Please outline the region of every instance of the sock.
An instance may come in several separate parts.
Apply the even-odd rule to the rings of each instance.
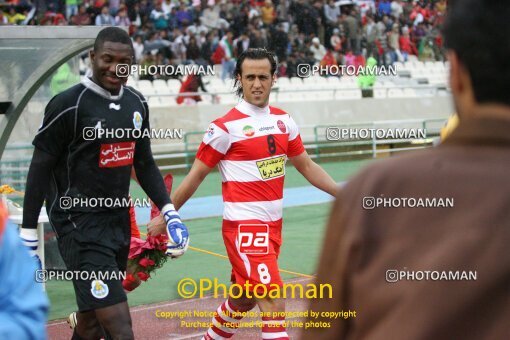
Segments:
[[[262,339],[283,340],[289,340],[289,337],[286,331],[284,323],[285,321],[285,316],[277,317],[262,317],[263,326],[262,327]]]
[[[212,320],[212,325],[207,331],[202,340],[221,339],[227,339],[232,337],[237,329],[240,321],[243,317],[240,315],[235,315],[236,313],[249,311],[248,310],[244,310],[235,306],[227,300],[223,304],[219,306],[217,310],[217,314]],[[230,323],[227,325],[231,327],[227,327],[226,323]]]

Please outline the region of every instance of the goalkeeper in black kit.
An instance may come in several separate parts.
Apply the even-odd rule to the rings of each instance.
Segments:
[[[90,53],[93,75],[53,98],[46,107],[43,122],[33,142],[35,148],[27,180],[21,237],[36,258],[38,243],[36,229],[38,217],[44,200],[51,225],[57,235],[59,249],[68,270],[101,274],[125,272],[130,242],[129,190],[131,169],[134,168],[141,187],[161,211],[166,221],[169,239],[167,253],[171,257],[181,256],[187,250],[189,239],[187,229],[172,205],[162,178],[151,153],[149,134],[139,133],[149,129],[149,112],[147,103],[140,93],[125,84],[126,79],[117,74],[118,65],[131,65],[134,57],[132,42],[127,33],[119,28],[109,27],[100,32]],[[122,277],[110,276],[111,280],[92,279],[86,280],[81,276],[73,281],[79,311],[72,339],[98,339],[105,336],[126,339],[134,339],[126,294],[122,286]]]

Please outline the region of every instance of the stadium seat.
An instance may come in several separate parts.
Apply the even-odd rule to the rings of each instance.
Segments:
[[[130,86],[136,89],[138,89],[138,85],[137,80],[133,77],[128,77],[128,79],[126,83],[127,86]]]
[[[398,88],[390,88],[389,90],[388,88],[387,97],[390,98],[400,98],[404,97],[402,89]]]
[[[152,84],[151,81],[147,80],[139,80],[138,83],[138,89],[145,97],[150,96],[156,94],[156,93]]]
[[[374,88],[373,91],[373,98],[387,98],[387,90],[384,88]]]
[[[177,92],[179,91],[181,86],[181,82],[177,79],[169,79],[167,82],[167,87],[172,90]]]
[[[278,77],[276,81],[280,86],[284,85],[285,84],[290,84],[290,81],[288,77]]]
[[[335,94],[335,100],[344,100],[357,99],[361,99],[362,97],[361,90],[357,89],[347,89],[343,90],[337,90]]]
[[[148,98],[148,104],[149,108],[152,107],[161,106],[161,102],[159,97],[157,96],[152,96]]]
[[[417,97],[417,95],[415,89],[411,88],[404,88],[403,91],[403,96],[406,97]]]

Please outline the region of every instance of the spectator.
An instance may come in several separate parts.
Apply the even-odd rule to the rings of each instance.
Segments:
[[[335,27],[338,23],[338,18],[340,15],[340,11],[339,7],[336,6],[334,0],[330,0],[327,5],[324,6],[324,15],[326,20],[325,24],[329,27]]]
[[[396,19],[394,20],[398,20],[403,13],[403,7],[401,1],[402,0],[393,0],[390,5],[391,11],[391,15]]]
[[[233,47],[233,42],[232,38],[233,36],[232,32],[227,32],[220,42],[220,46],[224,53],[222,61],[222,73],[221,77],[224,82],[226,78],[231,78],[235,67],[235,63]]]
[[[166,15],[170,15],[171,10],[177,6],[171,1],[173,0],[164,0],[163,2],[162,0],[161,6],[163,11]]]
[[[6,16],[7,20],[9,24],[15,25],[22,24],[20,23],[26,19],[26,17],[22,14],[17,12],[15,8],[10,6],[8,14]]]
[[[63,14],[56,11],[54,6],[50,5],[49,7],[48,5],[48,9],[41,20],[40,24],[43,25],[64,25],[68,24]]]
[[[120,0],[108,0],[109,10],[110,14],[113,16],[117,14],[119,9],[120,9]]]
[[[210,29],[213,28],[218,28],[219,18],[220,20],[219,11],[219,7],[217,6],[208,6],[203,12],[201,17],[200,18],[202,24]]]
[[[183,93],[196,92],[200,89],[204,92],[208,92],[207,91],[200,75],[191,74],[186,76],[180,88],[179,93]],[[178,96],[176,99],[177,104],[181,105],[182,104],[192,105],[203,100],[201,98],[199,95],[187,95],[185,96]]]
[[[289,43],[289,38],[287,33],[285,32],[283,24],[279,24],[277,29],[273,32],[271,40],[270,48],[276,55],[279,61],[280,60],[286,59],[287,55],[287,50]]]
[[[167,29],[169,16],[162,10],[162,7],[161,2],[157,1],[155,8],[151,11],[150,15],[150,19],[153,23],[155,28],[158,30],[162,30]]]
[[[367,22],[363,30],[366,41],[366,49],[367,49],[366,53],[367,57],[373,56],[377,58],[379,54],[378,51],[376,41],[379,35],[379,26],[375,24],[371,15],[366,17]]]
[[[65,0],[66,12],[66,18],[69,22],[69,19],[73,16],[78,14],[78,10],[79,0]]]
[[[393,26],[392,31],[388,33],[388,44],[389,50],[388,50],[390,58],[392,64],[396,62],[397,61],[403,61],[402,58],[400,50],[399,41],[399,36],[400,38],[398,24],[395,23]]]
[[[330,39],[330,44],[334,52],[338,54],[339,53],[342,51],[342,41],[339,35],[340,30],[337,28],[336,27],[333,31],[333,33]]]
[[[250,39],[250,43],[249,48],[264,48],[266,47],[266,43],[263,38],[261,32],[261,30],[253,29],[251,33]]]
[[[172,31],[179,27],[177,16],[177,7],[175,6],[171,8],[170,13],[168,16],[168,22],[167,20],[168,30]]]
[[[208,63],[212,63],[211,61],[211,57],[213,53],[213,38],[212,33],[207,33],[205,42],[202,44],[200,52],[201,58],[202,59]]]
[[[409,31],[407,27],[403,27],[403,32],[399,39],[399,44],[402,55],[404,59],[404,61],[407,61],[409,55],[416,55],[418,54],[416,48],[416,47],[412,41],[410,40]]]
[[[127,15],[127,10],[125,7],[121,7],[118,12],[118,14],[115,18],[115,25],[118,26],[125,26],[129,27],[131,24],[131,22]]]
[[[312,46],[310,47],[310,51],[311,53],[312,51],[315,62],[320,63],[323,58],[325,57],[326,53],[327,52],[325,48],[320,42],[319,38],[316,37],[312,39]]]
[[[96,17],[95,21],[95,25],[98,26],[108,26],[112,25],[112,27],[115,23],[114,19],[109,13],[109,9],[106,5],[101,8],[101,14]]]
[[[391,15],[391,5],[388,0],[381,0],[379,3],[378,9],[378,13],[380,16],[387,15]]]
[[[186,47],[186,59],[191,62],[200,58],[200,50],[197,44],[196,38],[192,35],[189,40],[189,42]]]
[[[348,48],[352,49],[354,54],[358,54],[360,46],[360,40],[359,35],[360,23],[356,17],[355,18],[355,13],[351,12],[344,18],[345,26],[346,30],[347,44]]]
[[[275,9],[271,0],[266,0],[264,4],[265,5],[261,7],[261,15],[262,21],[266,27],[270,27],[274,22],[276,18],[276,13]]]
[[[176,17],[179,29],[180,28],[186,27],[192,23],[192,17],[191,13],[182,2],[179,8],[179,9],[176,13]]]
[[[250,45],[250,40],[248,36],[248,35],[243,32],[238,38],[234,40],[234,53],[236,57],[236,58],[242,53],[248,49]]]
[[[76,25],[90,25],[92,21],[90,15],[86,12],[86,8],[83,4],[78,7],[78,11],[77,15],[73,16],[71,24]]]
[[[144,50],[144,46],[142,36],[140,35],[136,35],[133,42],[134,54],[136,63],[140,63],[143,57]]]

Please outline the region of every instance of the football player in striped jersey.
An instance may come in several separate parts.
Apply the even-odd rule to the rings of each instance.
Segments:
[[[250,49],[242,53],[237,62],[234,76],[238,94],[243,99],[224,116],[213,121],[207,130],[197,153],[195,161],[189,173],[171,197],[177,210],[190,198],[210,171],[217,165],[222,177],[222,189],[224,205],[222,232],[228,256],[232,266],[232,281],[244,287],[246,282],[252,285],[265,285],[267,291],[283,286],[277,263],[281,244],[283,193],[286,162],[288,158],[299,172],[314,186],[334,196],[337,188],[336,183],[320,166],[313,162],[305,150],[296,124],[289,114],[268,104],[270,92],[276,80],[276,62],[274,54],[264,49]],[[257,304],[262,312],[270,312],[271,316],[263,318],[262,339],[288,339],[284,324],[283,313],[273,318],[273,312],[285,312],[284,299],[256,298],[244,291],[240,298],[229,297],[220,307],[203,339],[231,338],[241,317],[238,312],[250,311]],[[164,232],[164,224],[152,221],[149,231],[154,234]]]

